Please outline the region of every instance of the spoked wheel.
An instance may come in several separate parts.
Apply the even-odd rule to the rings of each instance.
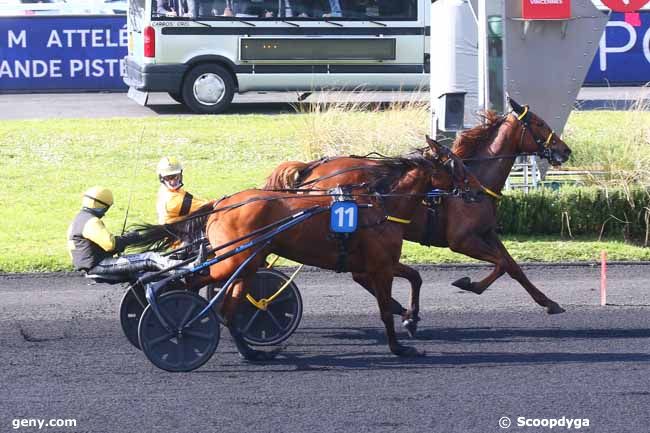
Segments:
[[[140,319],[144,310],[148,305],[145,294],[145,288],[140,284],[130,284],[121,301],[119,314],[121,326],[124,333],[129,342],[135,347],[140,350],[141,348],[138,334],[138,330]],[[177,284],[171,283],[169,287],[165,287],[163,291],[169,291],[179,287]]]
[[[138,328],[141,316],[148,303],[145,296],[144,288],[140,284],[130,285],[121,302],[119,316],[122,329],[126,337],[131,344],[138,349],[140,349],[138,333]]]
[[[235,314],[234,323],[237,328],[242,334],[246,342],[252,345],[267,346],[279,344],[289,338],[297,328],[301,320],[303,309],[302,299],[297,286],[292,282],[286,285],[290,278],[280,271],[273,269],[259,269],[256,274],[253,287],[249,288],[249,297],[243,300]],[[279,293],[277,292],[285,285],[287,286]]]
[[[220,338],[220,324],[215,312],[211,309],[201,319],[194,321],[188,328],[187,323],[208,305],[207,300],[195,293],[184,291],[173,291],[160,296],[157,303],[161,314],[168,327],[162,324],[150,305],[143,312],[139,326],[139,334],[140,346],[147,357],[153,364],[162,369],[172,372],[188,372],[200,367],[212,357],[218,345]]]

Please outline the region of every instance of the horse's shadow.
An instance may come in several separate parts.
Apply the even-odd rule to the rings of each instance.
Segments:
[[[501,365],[530,365],[582,363],[593,364],[618,362],[631,363],[650,362],[650,353],[634,352],[517,352],[497,350],[491,351],[477,351],[465,350],[456,352],[444,351],[435,350],[437,343],[461,343],[468,344],[479,343],[483,346],[490,343],[530,343],[539,340],[574,340],[650,338],[650,329],[580,329],[576,330],[513,328],[448,328],[422,329],[416,340],[402,339],[402,342],[429,351],[425,355],[411,358],[400,358],[388,353],[384,329],[377,327],[353,328],[318,328],[310,327],[298,331],[293,345],[289,339],[288,347],[274,360],[264,364],[267,368],[249,371],[271,372],[274,366],[283,372],[297,372],[338,369],[373,370],[439,368],[489,368]],[[336,347],[355,347],[360,349],[351,351],[337,350]],[[310,339],[317,341],[311,345]],[[313,351],[321,352],[314,356]]]

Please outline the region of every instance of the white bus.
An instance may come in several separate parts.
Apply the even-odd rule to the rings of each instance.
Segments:
[[[328,89],[410,90],[429,87],[429,13],[431,0],[129,0],[127,18],[129,41],[128,54],[125,60],[124,80],[130,88],[142,92],[165,92],[197,113],[219,113],[229,106],[235,92],[262,91],[308,91]]]

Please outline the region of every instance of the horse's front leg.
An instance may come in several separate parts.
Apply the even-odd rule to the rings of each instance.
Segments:
[[[402,319],[402,324],[406,329],[410,337],[414,338],[417,330],[417,322],[420,320],[418,316],[419,306],[419,292],[422,282],[421,278],[416,270],[403,265],[402,266],[408,270],[400,274],[396,271],[394,275],[408,279],[411,284],[411,296],[410,294],[411,309],[407,311],[398,301],[393,298],[390,299],[390,309],[393,315],[399,315]],[[353,280],[360,285],[374,297],[376,297],[371,279],[368,273],[352,273]],[[414,301],[417,307],[415,314],[413,312]],[[409,269],[413,273],[408,273]]]
[[[450,248],[454,251],[481,260],[495,264],[494,270],[485,278],[477,282],[472,282],[469,277],[460,278],[452,283],[456,287],[476,293],[481,294],[498,278],[507,272],[513,278],[518,281],[538,304],[546,308],[549,314],[554,314],[564,312],[562,308],[540,291],[528,280],[519,266],[509,254],[507,250],[494,231],[490,231],[483,236],[473,234],[465,238],[460,242],[450,241]]]
[[[268,352],[252,349],[245,341],[241,332],[235,327],[233,319],[238,306],[240,305],[246,292],[244,289],[252,284],[255,274],[251,275],[234,283],[233,287],[228,292],[224,301],[223,306],[221,311],[225,321],[224,325],[228,328],[238,351],[241,357],[248,361],[267,361],[273,359],[281,351],[281,347]]]
[[[416,335],[418,323],[420,320],[419,314],[420,296],[420,291],[422,284],[422,278],[417,270],[401,263],[398,263],[394,269],[394,276],[407,279],[411,285],[410,296],[410,308],[403,317],[402,325],[406,328],[409,334],[412,339]]]
[[[389,348],[393,354],[400,356],[413,356],[422,355],[415,348],[401,345],[397,339],[394,327],[394,321],[392,312],[390,308],[390,303],[393,277],[392,270],[386,268],[373,272],[369,272],[370,280],[374,289],[380,312],[381,319],[385,325]]]
[[[514,279],[521,284],[528,293],[538,304],[546,308],[548,314],[558,314],[566,311],[557,303],[549,298],[534,285],[527,277],[519,265],[511,256],[501,241],[496,234],[493,234],[493,241],[497,246],[505,262],[503,266],[504,270]]]

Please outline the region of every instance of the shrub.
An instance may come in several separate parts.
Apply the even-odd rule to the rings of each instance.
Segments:
[[[637,187],[630,189],[613,189],[593,187],[564,187],[557,190],[541,189],[526,193],[519,191],[509,192],[500,202],[498,208],[498,220],[503,233],[511,235],[564,235],[569,236],[586,235],[603,237],[613,235],[618,236],[622,233],[626,240],[643,242],[647,247],[650,213],[650,189]]]

